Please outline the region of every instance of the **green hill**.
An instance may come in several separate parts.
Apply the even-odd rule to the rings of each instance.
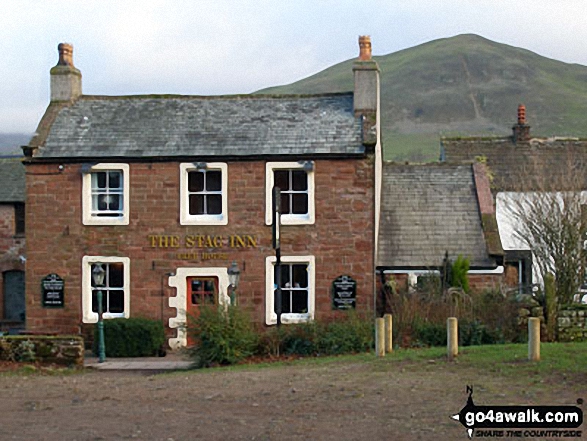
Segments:
[[[437,160],[439,151],[439,136],[496,135],[509,135],[516,120],[517,105],[521,103],[526,105],[528,122],[532,127],[532,134],[539,136],[566,136],[587,137],[587,67],[549,59],[526,50],[494,42],[476,35],[467,34],[434,41],[376,58],[381,70],[382,127],[386,159],[424,161]],[[256,93],[316,93],[353,90],[352,60],[348,60],[300,81],[287,85],[262,90]]]

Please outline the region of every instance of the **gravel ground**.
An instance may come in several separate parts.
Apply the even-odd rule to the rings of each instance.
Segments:
[[[128,439],[173,441],[194,440],[467,440],[465,429],[449,417],[466,405],[466,384],[474,385],[474,397],[476,405],[575,405],[578,398],[587,398],[586,378],[500,378],[488,372],[479,372],[461,364],[442,360],[390,362],[380,360],[364,361],[346,359],[325,363],[291,364],[259,368],[254,366],[233,370],[215,369],[167,374],[148,374],[137,372],[87,371],[75,374],[40,375],[4,374],[0,376],[0,440],[123,440]]]

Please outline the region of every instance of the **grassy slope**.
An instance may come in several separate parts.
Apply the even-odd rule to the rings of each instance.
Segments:
[[[587,111],[587,66],[568,64],[543,57],[529,51],[494,42],[475,35],[461,35],[455,37],[433,41],[419,46],[376,58],[381,70],[382,121],[385,150],[389,159],[434,160],[438,158],[439,135],[474,135],[484,134],[507,135],[516,118],[516,110],[519,103],[526,104],[532,134],[587,137],[587,126],[584,122]],[[258,93],[313,93],[353,90],[352,60],[348,60],[295,83],[263,90]]]

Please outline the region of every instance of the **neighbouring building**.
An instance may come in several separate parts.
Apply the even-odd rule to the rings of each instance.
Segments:
[[[282,323],[286,324],[334,318],[346,306],[372,312],[375,300],[375,261],[381,161],[379,118],[379,69],[372,57],[369,37],[360,37],[360,58],[354,63],[355,93],[294,95],[180,96],[176,95],[98,96],[82,94],[81,72],[73,66],[72,45],[59,44],[59,63],[51,69],[51,101],[33,138],[24,149],[26,157],[27,225],[26,328],[32,331],[90,334],[98,317],[97,291],[103,291],[104,318],[147,317],[161,320],[166,326],[171,348],[186,345],[185,329],[186,315],[196,312],[202,303],[227,304],[230,300],[228,268],[236,264],[241,274],[235,295],[237,303],[251,311],[256,322],[274,325],[275,252],[272,246],[272,187],[281,188]],[[99,266],[107,272],[103,287],[96,287],[91,274]],[[341,285],[347,298],[337,299],[337,283]]]
[[[440,273],[445,257],[453,261],[460,256],[468,259],[470,264],[469,279],[470,287],[476,290],[500,286],[503,274],[503,253],[497,229],[494,206],[485,166],[481,164],[449,164],[443,163],[421,164],[398,164],[389,162],[383,164],[383,173],[380,234],[378,240],[377,269],[382,283],[393,277],[399,289],[414,287],[420,278]],[[381,297],[380,310],[386,310],[385,297]]]
[[[0,158],[0,220],[0,331],[9,332],[24,328],[25,318],[25,191],[25,170],[19,158]]]
[[[526,117],[525,106],[519,105],[517,122],[512,128],[512,135],[504,137],[477,137],[441,138],[441,160],[451,163],[484,163],[492,179],[491,188],[496,207],[496,215],[501,240],[505,253],[505,278],[509,285],[518,287],[520,291],[530,289],[533,284],[541,281],[533,263],[534,259],[529,246],[515,235],[515,224],[508,207],[508,203],[519,198],[527,198],[529,194],[536,192],[587,191],[587,140],[568,137],[532,137]]]

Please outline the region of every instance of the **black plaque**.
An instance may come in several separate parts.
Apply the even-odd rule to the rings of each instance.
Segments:
[[[332,284],[333,300],[333,309],[343,310],[354,309],[356,306],[356,281],[347,275],[342,275],[335,279]]]
[[[44,307],[55,308],[60,308],[64,307],[64,280],[56,274],[50,274],[42,279],[41,285],[42,291],[42,301]]]

